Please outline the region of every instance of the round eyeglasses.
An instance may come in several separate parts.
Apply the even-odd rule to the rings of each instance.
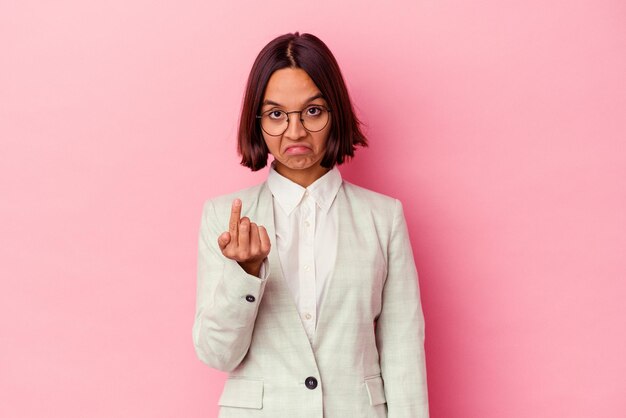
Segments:
[[[280,136],[287,130],[289,123],[289,115],[293,113],[299,113],[299,118],[306,130],[310,132],[318,132],[324,129],[328,123],[331,110],[321,105],[310,105],[302,110],[286,112],[278,109],[272,109],[262,113],[261,115],[256,115],[256,119],[260,119],[261,129],[270,136]]]

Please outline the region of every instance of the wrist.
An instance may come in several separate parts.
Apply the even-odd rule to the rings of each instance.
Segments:
[[[239,262],[240,265],[245,272],[251,275],[253,275],[259,277],[262,263],[262,260],[261,262],[257,262],[247,263]]]

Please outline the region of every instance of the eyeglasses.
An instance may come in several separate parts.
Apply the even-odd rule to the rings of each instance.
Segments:
[[[304,128],[310,132],[318,132],[324,129],[328,123],[331,110],[321,105],[310,105],[302,110],[286,112],[278,109],[272,109],[262,113],[261,115],[256,115],[256,119],[260,119],[261,129],[270,136],[280,136],[287,130],[289,123],[289,115],[293,113],[298,113]]]

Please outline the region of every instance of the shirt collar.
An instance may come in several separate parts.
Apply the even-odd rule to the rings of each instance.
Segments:
[[[303,187],[278,173],[275,169],[276,160],[271,163],[267,181],[268,186],[272,194],[286,214],[289,215],[298,205],[307,191],[319,207],[327,213],[342,183],[342,177],[336,165],[330,170],[306,188]]]

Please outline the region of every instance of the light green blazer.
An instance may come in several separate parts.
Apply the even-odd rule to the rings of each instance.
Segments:
[[[199,234],[197,298],[196,314],[192,334],[197,356],[210,367],[230,373],[219,400],[220,409],[219,418],[259,417],[286,418],[428,418],[428,404],[424,346],[424,319],[421,306],[417,274],[402,205],[397,199],[362,188],[344,180],[334,202],[338,207],[338,244],[336,262],[319,314],[314,343],[309,342],[294,301],[282,273],[276,245],[272,196],[266,182],[237,192],[207,200],[204,205]],[[243,202],[242,215],[266,227],[272,246],[269,256],[270,274],[266,282],[245,272],[238,263],[223,256],[217,244],[217,237],[228,228],[232,200],[238,196]]]

